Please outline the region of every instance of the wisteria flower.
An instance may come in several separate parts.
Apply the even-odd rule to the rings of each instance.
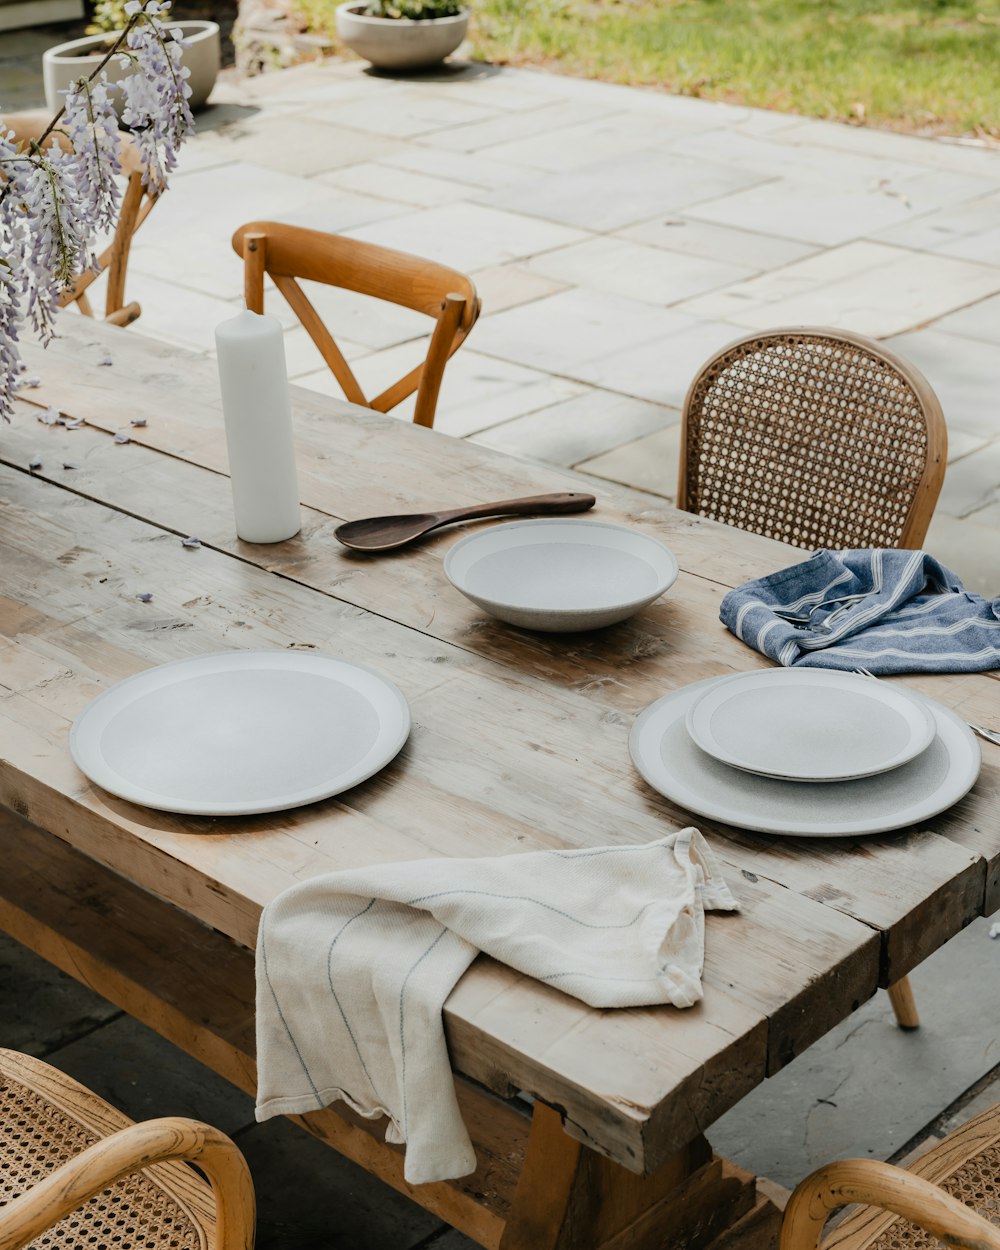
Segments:
[[[156,0],[130,0],[126,6],[127,26],[111,51],[88,79],[80,79],[67,90],[65,106],[37,141],[17,143],[12,132],[0,128],[0,418],[10,421],[17,385],[39,385],[35,378],[18,383],[24,369],[17,346],[20,328],[27,320],[45,344],[54,336],[54,313],[73,291],[78,277],[95,265],[96,234],[115,229],[122,196],[116,177],[121,171],[119,126],[104,65],[115,55],[132,69],[121,85],[123,101],[121,119],[137,146],[144,184],[152,194],[161,194],[176,163],[178,147],[194,127],[189,105],[188,69],[179,63],[185,42],[162,25],[170,5]],[[98,363],[111,365],[110,356]]]

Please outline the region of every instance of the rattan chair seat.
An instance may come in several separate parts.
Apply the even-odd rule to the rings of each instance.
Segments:
[[[941,407],[925,378],[889,350],[861,336],[817,327],[768,331],[744,337],[720,351],[698,372],[684,404],[678,507],[718,521],[804,548],[912,547],[921,545],[944,477],[947,440]]]
[[[177,1250],[202,1250],[206,1240],[188,1211],[143,1173],[119,1181],[32,1242],[31,1246],[100,1250],[138,1250],[151,1244]],[[88,1130],[26,1086],[5,1076],[0,1077],[0,1197],[5,1204],[28,1190],[61,1163],[100,1139],[100,1135]]]
[[[956,1247],[974,1245],[981,1250],[993,1250],[1000,1245],[1000,1106],[993,1107],[970,1120],[903,1170],[867,1160],[834,1163],[818,1170],[799,1184],[787,1208],[781,1242],[782,1250],[812,1250],[822,1222],[822,1210],[836,1205],[836,1193],[846,1179],[867,1189],[866,1205],[851,1208],[822,1240],[821,1250],[934,1250],[942,1244],[938,1236],[891,1209],[900,1192],[908,1192],[911,1210],[906,1213],[931,1224],[936,1219]],[[956,1229],[958,1215],[943,1208],[949,1194],[998,1229],[997,1234],[977,1232],[973,1237]],[[896,1179],[918,1178],[923,1191],[912,1190],[910,1182],[899,1190]],[[801,1217],[807,1208],[810,1212],[808,1230]]]
[[[45,1064],[15,1052],[0,1050],[0,1207],[5,1207],[84,1149],[131,1125],[132,1121],[79,1084]],[[115,1182],[30,1242],[30,1246],[52,1250],[59,1246],[79,1250],[209,1250],[215,1243],[215,1209],[211,1188],[191,1167],[180,1162],[158,1163]]]

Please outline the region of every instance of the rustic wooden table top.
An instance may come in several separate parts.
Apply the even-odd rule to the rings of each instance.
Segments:
[[[41,377],[0,437],[0,801],[152,892],[252,947],[261,906],[285,887],[308,876],[375,861],[651,840],[693,822],[709,836],[744,910],[708,916],[704,1001],[695,1007],[600,1012],[481,957],[445,1006],[454,1067],[498,1091],[527,1090],[564,1109],[566,1130],[635,1171],[649,1171],[873,993],[902,976],[976,916],[1000,903],[1000,749],[985,744],[982,777],[968,798],[922,828],[862,838],[821,840],[760,836],[695,819],[646,787],[630,765],[626,738],[634,715],[658,696],[703,677],[764,667],[767,662],[728,634],[718,620],[718,602],[731,586],[801,558],[802,552],[677,512],[651,496],[601,483],[593,517],[623,522],[663,540],[679,557],[682,575],[664,598],[623,625],[592,635],[562,637],[520,633],[484,616],[445,582],[440,563],[457,530],[387,557],[355,557],[331,535],[343,519],[581,487],[571,473],[514,459],[308,392],[293,392],[304,526],[297,538],[276,546],[250,546],[235,539],[215,365],[149,340],[67,314],[50,349],[24,348],[30,372]],[[69,759],[67,731],[90,697],[149,665],[212,651],[255,647],[310,647],[369,665],[398,683],[412,706],[414,729],[400,757],[370,781],[327,802],[269,816],[217,819],[178,817],[130,805],[90,786]],[[907,679],[972,721],[998,724],[995,675]],[[49,403],[85,425],[69,430],[34,419]]]

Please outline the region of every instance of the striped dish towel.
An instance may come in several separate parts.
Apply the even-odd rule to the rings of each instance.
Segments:
[[[804,666],[849,670],[864,668],[877,675],[920,672],[976,672],[1000,668],[1000,598],[989,600],[966,591],[957,576],[924,552],[889,549],[821,550],[805,561],[731,590],[721,602],[720,619],[738,638],[783,666]]]
[[[274,900],[262,914],[257,951],[257,1119],[312,1111],[341,1099],[367,1118],[388,1115],[386,1140],[407,1143],[404,1177],[413,1184],[459,1177],[476,1170],[475,1155],[458,1107],[442,1022],[444,1000],[479,950],[597,1008],[667,1004],[686,1008],[701,999],[705,909],[734,910],[738,907],[702,834],[690,827],[644,846],[537,852],[495,858],[423,860],[342,871],[294,886]]]

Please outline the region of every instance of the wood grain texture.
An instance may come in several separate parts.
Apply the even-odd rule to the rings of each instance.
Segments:
[[[734,583],[788,563],[789,548],[685,515],[634,491],[602,486],[597,515],[641,528],[676,550],[684,571],[668,596],[631,622],[588,638],[540,638],[489,622],[442,581],[439,558],[457,535],[446,533],[389,561],[352,556],[339,549],[331,532],[345,516],[448,501],[457,480],[472,497],[579,488],[581,480],[314,396],[296,395],[296,438],[306,504],[302,536],[272,548],[236,542],[212,368],[103,326],[75,326],[34,367],[45,379],[34,398],[88,418],[89,429],[45,429],[44,468],[33,477],[22,471],[40,436],[26,404],[0,451],[5,461],[0,514],[0,759],[0,800],[203,921],[250,946],[262,904],[292,881],[354,864],[438,854],[484,854],[650,840],[692,818],[636,781],[625,754],[631,717],[656,696],[699,678],[765,664],[717,621],[719,599]],[[709,916],[704,1002],[694,1009],[600,1013],[481,959],[446,1004],[446,1025],[455,1068],[498,1090],[520,1087],[565,1110],[565,1131],[629,1169],[650,1174],[729,1106],[884,984],[895,981],[995,901],[1000,863],[1000,753],[987,746],[983,775],[970,797],[925,828],[862,839],[817,841],[762,837],[701,821],[745,910],[737,916]],[[378,668],[407,691],[417,727],[406,749],[385,772],[346,795],[298,812],[223,822],[184,819],[135,808],[87,786],[64,752],[68,724],[91,696],[127,674],[168,659],[248,646],[314,646]],[[989,675],[913,682],[975,719],[990,717],[997,686]],[[139,412],[149,420],[128,446],[116,446],[107,435]],[[111,345],[115,375],[90,363],[93,351]],[[177,539],[196,532],[204,545],[192,553]],[[70,447],[79,470],[59,468]]]

